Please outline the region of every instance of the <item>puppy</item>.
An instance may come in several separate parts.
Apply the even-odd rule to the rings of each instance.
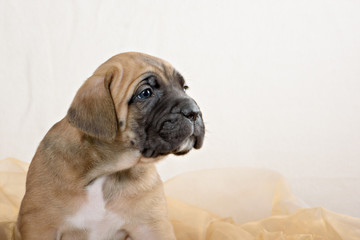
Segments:
[[[98,68],[91,77],[87,79],[78,91],[65,117],[51,128],[40,144],[29,168],[26,185],[26,192],[22,202],[17,223],[16,238],[26,240],[71,240],[119,240],[123,239],[140,240],[170,240],[175,239],[172,227],[168,219],[162,183],[155,168],[154,163],[168,154],[180,155],[189,152],[193,148],[198,149],[202,146],[204,137],[204,126],[200,110],[195,101],[186,94],[186,86],[183,77],[167,62],[155,57],[140,53],[124,53],[112,57]]]

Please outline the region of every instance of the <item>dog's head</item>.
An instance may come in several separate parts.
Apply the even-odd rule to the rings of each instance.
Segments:
[[[145,158],[153,158],[173,153],[177,155],[185,154],[193,148],[199,149],[202,145],[204,138],[204,125],[201,112],[195,101],[185,93],[187,88],[183,77],[167,62],[151,56],[139,53],[123,53],[113,57],[99,67],[95,72],[82,86],[77,93],[67,115],[70,123],[88,136],[110,143],[120,143],[125,147],[138,149]]]

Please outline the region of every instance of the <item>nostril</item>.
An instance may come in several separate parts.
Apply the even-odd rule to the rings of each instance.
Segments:
[[[199,108],[195,102],[191,99],[187,99],[182,102],[181,103],[179,107],[180,113],[185,117],[191,121],[195,122],[201,115],[201,112]]]
[[[182,114],[187,118],[192,121],[196,121],[197,117],[198,119],[199,112],[193,111],[182,111]]]

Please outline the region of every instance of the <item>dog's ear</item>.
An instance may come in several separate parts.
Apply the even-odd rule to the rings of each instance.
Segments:
[[[84,83],[78,91],[68,111],[67,116],[70,123],[88,135],[107,141],[114,141],[118,131],[118,126],[115,108],[110,89],[110,85],[114,74],[110,72],[104,76],[92,76]]]

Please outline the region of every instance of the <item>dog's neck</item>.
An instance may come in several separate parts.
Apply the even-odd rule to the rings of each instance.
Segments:
[[[99,162],[95,160],[92,161],[94,164],[92,168],[88,170],[88,172],[85,177],[86,181],[91,181],[99,177],[104,176],[110,175],[118,172],[122,172],[126,170],[130,169],[134,167],[139,163],[141,156],[141,155],[138,151],[134,150],[130,150],[119,152],[113,156],[108,156],[108,158],[107,159],[103,159],[99,158],[100,159],[98,160],[103,162]]]
[[[66,118],[65,118],[53,126],[39,146],[38,155],[34,160],[39,163],[34,163],[34,165],[40,164],[47,167],[55,178],[59,176],[59,182],[64,181],[72,184],[75,182],[79,184],[78,187],[84,187],[99,177],[113,174],[136,166],[141,161],[141,153],[136,148],[130,148],[122,141],[109,142],[101,141],[86,135],[76,128],[69,124]],[[50,162],[49,160],[55,151],[58,156],[56,160]],[[38,167],[36,171],[41,171],[42,167]],[[59,142],[59,131],[62,136]],[[58,135],[51,134],[56,131]],[[57,172],[62,172],[60,177]]]
[[[88,151],[88,155],[87,162],[85,170],[84,180],[87,184],[96,179],[103,176],[108,176],[117,173],[121,173],[132,168],[136,167],[139,163],[141,158],[141,154],[139,150],[130,148],[126,146],[124,148],[124,143],[120,141],[113,142],[111,143],[100,141],[96,139],[87,138],[86,140],[83,136],[83,141],[81,145]]]

